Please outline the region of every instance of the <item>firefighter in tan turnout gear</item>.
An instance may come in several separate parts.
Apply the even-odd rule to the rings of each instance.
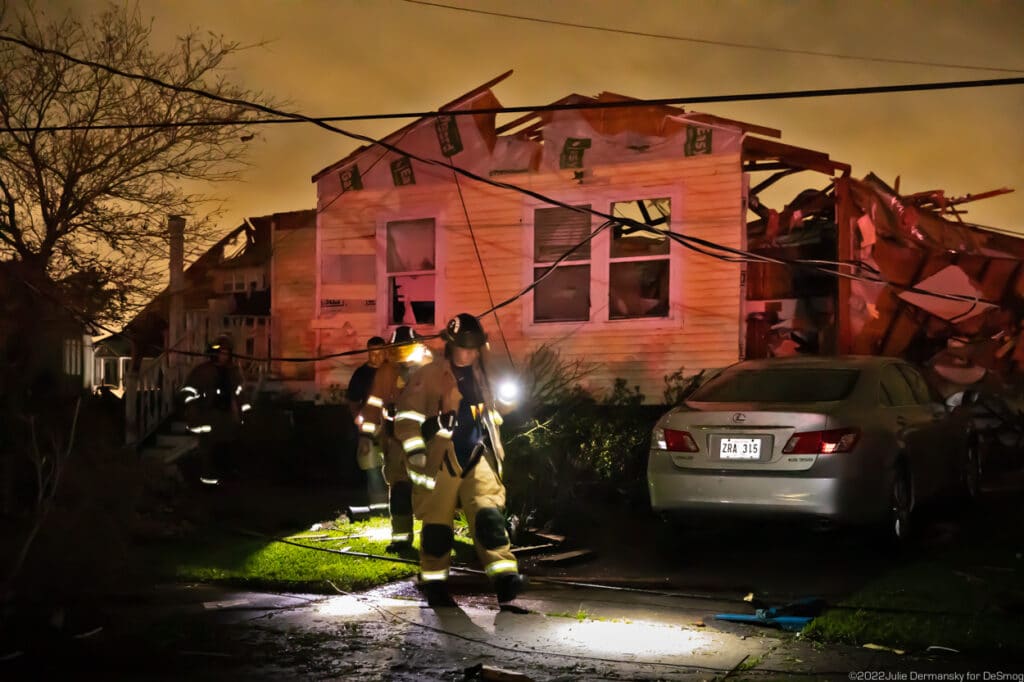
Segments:
[[[399,394],[408,382],[411,369],[429,358],[429,352],[423,344],[415,340],[419,338],[411,327],[402,325],[396,328],[390,339],[387,359],[376,370],[369,393],[357,418],[360,432],[359,452],[383,452],[383,478],[389,487],[389,510],[392,527],[391,541],[386,550],[393,552],[400,552],[412,548],[413,529],[412,489],[406,467],[404,450],[395,436],[395,412]]]
[[[481,350],[488,340],[477,318],[463,312],[450,320],[441,335],[446,342],[445,360],[432,363],[415,373],[399,399],[395,431],[408,458],[408,469],[414,492],[413,499],[416,516],[422,520],[420,555],[422,589],[431,607],[455,606],[447,586],[451,552],[454,545],[453,520],[457,505],[464,511],[477,553],[493,585],[502,610],[524,611],[512,603],[526,584],[511,549],[504,516],[505,490],[500,477],[503,455],[499,432],[500,420],[481,360]]]

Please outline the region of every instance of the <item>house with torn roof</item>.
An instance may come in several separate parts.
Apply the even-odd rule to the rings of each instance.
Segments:
[[[481,320],[491,335],[494,360],[507,362],[506,343],[515,364],[542,345],[555,346],[566,360],[580,359],[596,367],[586,381],[599,392],[621,377],[655,403],[661,402],[665,376],[681,368],[686,374],[727,365],[748,354],[748,272],[734,251],[748,248],[748,198],[785,175],[808,170],[832,195],[849,174],[849,166],[830,160],[827,154],[782,144],[778,130],[672,107],[647,105],[607,92],[594,97],[571,95],[540,110],[499,124],[495,111],[501,107],[492,89],[507,73],[439,108],[440,115],[422,118],[390,134],[379,144],[366,145],[312,176],[317,191],[315,305],[308,320],[319,355],[361,350],[368,338],[407,323],[423,334],[437,333],[451,316],[461,312],[479,314],[512,300]],[[356,355],[317,362],[314,379],[320,393],[345,382],[362,358]],[[822,326],[836,327],[838,288],[834,278],[824,277],[811,296]],[[833,235],[814,248],[835,261],[839,250]],[[753,300],[753,313],[769,311],[777,297]],[[822,352],[840,350],[838,333],[816,346]],[[467,170],[480,180],[457,174],[446,163]],[[663,230],[703,241],[673,240]],[[762,287],[755,295],[778,294]]]

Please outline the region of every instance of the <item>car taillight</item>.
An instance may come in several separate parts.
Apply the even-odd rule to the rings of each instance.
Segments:
[[[682,452],[698,452],[698,447],[689,432],[685,431],[665,428],[664,435],[665,449],[669,451]]]
[[[854,446],[859,438],[860,428],[848,428],[818,431],[794,433],[787,442],[783,449],[783,454],[827,454],[849,452]]]

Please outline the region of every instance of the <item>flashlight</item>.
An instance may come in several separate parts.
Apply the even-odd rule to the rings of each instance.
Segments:
[[[505,379],[500,384],[498,388],[498,397],[501,402],[508,404],[516,402],[520,394],[520,388],[518,383],[512,379]]]

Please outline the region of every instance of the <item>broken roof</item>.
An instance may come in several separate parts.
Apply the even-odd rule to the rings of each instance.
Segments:
[[[782,136],[777,129],[698,112],[688,112],[681,107],[649,103],[616,93],[604,92],[592,97],[573,93],[550,104],[551,108],[543,107],[497,126],[495,120],[502,106],[489,88],[510,77],[510,70],[439,107],[438,113],[481,109],[483,113],[453,117],[455,122],[442,124],[438,116],[424,116],[387,135],[382,141],[416,156],[453,163],[489,175],[564,168],[564,145],[583,139],[587,165],[698,154],[742,152],[746,171],[785,169],[818,171],[826,174],[849,173],[849,165],[831,161],[828,154],[783,144],[773,139]],[[396,176],[392,186],[393,165],[402,162],[401,154],[378,148],[365,168],[359,163],[363,155],[379,145],[363,145],[311,176],[314,183],[333,172],[354,169],[354,180],[342,180],[342,190],[368,187],[366,176],[373,170],[381,188],[416,183],[416,179],[403,182]],[[458,157],[457,153],[474,146],[479,150],[486,148],[493,162],[478,169],[472,154]],[[438,174],[436,169],[407,158],[409,178]],[[455,148],[444,149],[442,125],[450,125],[450,133],[459,139]],[[430,124],[437,131],[421,131]],[[720,131],[712,136],[708,130]]]

